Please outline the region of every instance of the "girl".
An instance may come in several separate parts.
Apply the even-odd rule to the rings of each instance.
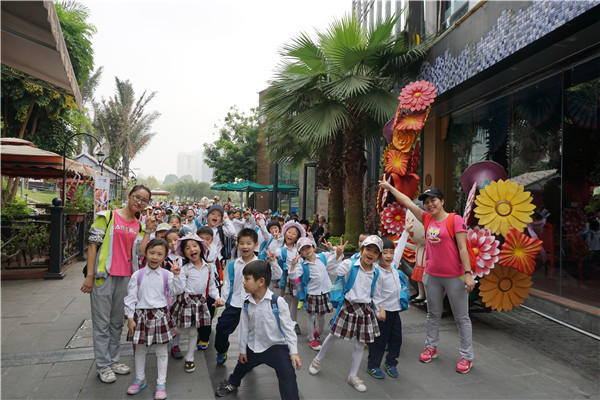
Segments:
[[[166,399],[166,379],[168,363],[167,350],[167,344],[175,335],[173,324],[167,309],[167,292],[176,295],[182,291],[184,283],[179,275],[180,271],[180,266],[173,266],[170,272],[159,267],[167,256],[168,246],[164,240],[158,239],[152,239],[146,247],[145,258],[147,263],[145,267],[133,273],[128,284],[124,308],[128,323],[128,339],[134,342],[134,357],[136,377],[135,381],[127,390],[127,394],[137,394],[146,386],[145,371],[145,360],[148,347],[156,343],[156,349],[158,376],[155,395],[155,399]]]
[[[177,254],[176,249],[177,242],[181,236],[179,228],[173,228],[166,232],[165,239],[168,245],[169,249],[168,255],[163,264],[163,268],[164,268],[170,271],[174,265],[181,267],[183,266],[183,258]],[[184,358],[179,347],[179,335],[176,335],[173,341],[172,346],[170,350],[171,355],[176,359]],[[168,304],[169,308],[171,307],[173,302],[173,298],[169,296],[168,300]]]
[[[288,295],[292,297],[289,303],[291,317],[295,324],[295,331],[297,335],[301,334],[301,330],[297,322],[297,313],[298,299],[297,295],[298,289],[295,280],[289,277],[287,271],[289,271],[292,264],[292,260],[298,255],[296,244],[300,238],[306,237],[306,233],[303,226],[293,221],[289,221],[283,226],[282,233],[284,240],[284,245],[273,253],[269,252],[269,261],[279,265],[283,271],[283,277],[280,284],[283,285],[282,290],[282,296]]]
[[[337,268],[336,275],[344,277],[344,299],[338,308],[332,322],[331,330],[324,342],[320,351],[310,364],[309,373],[315,375],[320,371],[321,363],[327,352],[333,345],[337,337],[347,340],[356,339],[352,356],[351,368],[347,383],[360,392],[366,392],[366,387],[357,375],[365,345],[374,341],[375,337],[379,336],[379,329],[376,319],[376,314],[372,304],[373,294],[377,290],[377,286],[381,284],[378,279],[379,271],[374,267],[381,254],[383,245],[381,238],[372,234],[364,240],[360,249],[360,258],[354,260],[350,259],[343,261]],[[385,310],[379,306],[379,319],[385,319]],[[345,243],[341,248],[343,253]]]
[[[410,210],[419,221],[423,222],[428,214],[432,217],[427,226],[424,226],[426,239],[426,255],[425,272],[423,279],[427,301],[427,335],[424,349],[419,358],[420,362],[428,363],[437,357],[437,347],[439,343],[439,326],[442,314],[444,293],[448,296],[457,327],[460,341],[460,357],[455,370],[460,373],[468,373],[472,367],[473,354],[471,321],[468,314],[468,293],[473,290],[475,283],[472,273],[466,241],[467,237],[465,223],[459,215],[454,216],[455,241],[450,235],[447,228],[446,218],[450,215],[444,210],[444,196],[438,188],[430,188],[419,196],[419,200],[423,201],[425,210],[420,209],[410,198],[396,189],[386,181],[380,181],[379,185],[392,193],[399,202]]]
[[[323,332],[324,326],[324,315],[334,310],[329,298],[329,293],[331,285],[331,281],[328,275],[335,273],[338,265],[343,260],[343,250],[340,246],[336,250],[325,253],[321,253],[317,256],[314,250],[314,242],[309,238],[301,238],[298,242],[298,250],[302,258],[300,264],[304,264],[308,267],[310,276],[306,288],[306,298],[308,318],[307,319],[307,327],[309,347],[317,351],[321,349],[318,339]],[[290,276],[297,279],[303,276],[304,270],[303,266],[298,264],[298,256],[292,260],[292,265],[290,271]],[[317,322],[317,329],[315,329],[315,319]],[[330,247],[331,243],[327,243]]]
[[[211,325],[211,316],[207,303],[207,297],[218,298],[219,294],[211,269],[210,265],[206,263],[205,256],[207,249],[205,241],[195,234],[191,234],[179,239],[177,243],[177,253],[185,259],[183,270],[185,275],[185,287],[183,293],[178,296],[171,309],[171,313],[178,329],[176,330],[182,335],[188,335],[188,347],[185,356],[185,371],[189,373],[195,371],[194,355],[197,332],[197,327]]]
[[[111,383],[116,381],[116,374],[130,374],[130,368],[119,363],[120,353],[120,337],[124,321],[123,317],[124,299],[127,293],[127,285],[133,272],[138,270],[138,250],[143,240],[147,241],[150,233],[145,233],[142,225],[134,216],[151,202],[151,190],[145,186],[137,185],[130,190],[127,206],[117,210],[111,210],[99,213],[90,229],[87,263],[87,273],[81,288],[82,293],[90,293],[91,308],[92,312],[94,353],[96,362],[96,370],[102,382]],[[156,225],[153,216],[148,217]]]

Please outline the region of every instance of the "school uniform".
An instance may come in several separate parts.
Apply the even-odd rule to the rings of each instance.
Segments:
[[[287,258],[283,260],[284,268],[287,272],[290,270],[292,264],[292,260],[298,255],[297,247],[295,244],[291,249],[284,244],[287,254]],[[283,288],[286,295],[297,296],[298,288],[294,279],[291,278],[288,272],[288,275],[286,282],[284,282],[285,287]],[[270,262],[273,269],[275,265],[279,266],[278,260],[282,260],[282,247],[275,250],[275,260]],[[274,279],[272,276],[272,282]]]
[[[207,299],[209,296],[214,298],[219,296],[214,277],[211,265],[204,262],[200,268],[192,263],[188,263],[183,267],[182,272],[185,277],[185,287],[182,293],[177,298],[172,307],[171,312],[174,321],[177,327],[185,328],[203,326],[211,324],[211,317],[207,303]]]
[[[238,337],[240,354],[247,354],[247,362],[243,364],[238,362],[233,372],[228,378],[228,382],[234,386],[239,387],[244,376],[258,365],[266,364],[275,370],[278,378],[280,397],[284,399],[298,399],[299,397],[295,371],[290,358],[290,354],[297,354],[297,337],[294,331],[295,324],[291,319],[289,312],[288,305],[282,297],[278,297],[277,302],[279,313],[279,323],[273,311],[271,300],[273,294],[269,289],[258,303],[251,294],[246,297],[248,301],[247,310],[241,312]]]
[[[217,246],[213,243],[208,247],[208,251],[205,257],[206,261],[212,272],[211,275],[211,279],[214,280],[217,291],[216,296],[212,296],[211,292],[206,300],[210,316],[211,323],[197,327],[197,342],[209,342],[210,336],[212,332],[212,320],[215,314],[215,308],[214,304],[216,299],[218,299],[220,295],[218,291],[220,284],[220,280],[216,264],[218,252]]]

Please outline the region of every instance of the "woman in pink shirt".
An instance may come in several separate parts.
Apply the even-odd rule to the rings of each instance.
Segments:
[[[437,347],[439,343],[439,326],[442,313],[444,292],[448,297],[458,329],[460,344],[460,357],[455,370],[460,373],[468,373],[472,367],[473,354],[471,321],[468,312],[468,293],[472,291],[475,285],[470,264],[466,241],[467,226],[460,216],[455,215],[453,223],[455,235],[454,241],[447,229],[447,220],[449,213],[444,210],[444,197],[441,191],[436,188],[428,189],[418,197],[424,204],[425,212],[420,208],[407,196],[396,189],[389,183],[385,181],[380,181],[379,186],[390,191],[400,203],[409,209],[417,219],[424,223],[426,214],[431,214],[430,222],[425,226],[426,248],[426,265],[423,280],[427,298],[427,336],[424,350],[419,357],[421,362],[428,363],[437,356]]]

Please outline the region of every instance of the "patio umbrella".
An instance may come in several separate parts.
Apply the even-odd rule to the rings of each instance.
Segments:
[[[210,189],[212,190],[225,191],[229,191],[232,184],[233,183],[221,183],[223,184],[218,184],[213,186],[212,185]]]
[[[244,181],[232,184],[229,189],[231,191],[242,192],[246,192],[246,204],[250,203],[249,202],[249,192],[265,192],[267,188],[266,186],[250,181],[246,180]]]
[[[296,193],[299,191],[299,187],[291,185],[280,183],[278,183],[278,187],[277,190],[278,192],[287,193],[289,192]],[[273,185],[268,185],[266,191],[271,192],[273,191]]]

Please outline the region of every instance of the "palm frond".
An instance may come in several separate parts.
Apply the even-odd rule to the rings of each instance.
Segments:
[[[325,93],[336,98],[344,98],[353,97],[367,93],[372,88],[374,81],[370,76],[362,75],[348,74],[324,86]]]
[[[294,118],[291,127],[301,136],[306,136],[312,142],[319,147],[327,143],[329,137],[339,130],[343,130],[346,127],[352,124],[352,118],[349,114],[347,109],[343,104],[335,102],[329,102],[317,105],[305,111],[300,113]]]

